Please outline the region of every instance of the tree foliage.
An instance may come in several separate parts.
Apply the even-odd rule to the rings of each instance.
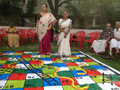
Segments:
[[[37,0],[28,0],[28,2],[26,6],[27,10],[26,9],[27,14],[32,15],[34,13],[35,9],[35,8],[37,5]]]

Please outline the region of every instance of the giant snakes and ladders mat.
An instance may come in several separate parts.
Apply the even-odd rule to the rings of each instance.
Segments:
[[[72,56],[68,58],[59,58],[59,56],[54,52],[51,53],[51,55],[39,55],[39,52],[17,51],[13,52],[9,51],[8,52],[0,53],[0,90],[120,90],[120,72],[110,67],[87,55],[81,52],[72,52]]]

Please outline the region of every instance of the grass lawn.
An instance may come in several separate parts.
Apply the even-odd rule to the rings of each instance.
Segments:
[[[0,48],[0,52],[11,51],[38,51],[39,49],[39,43],[34,41],[34,44],[31,43],[31,40],[29,44],[25,42],[28,42],[26,41],[25,41],[23,46],[21,45],[20,47],[16,48],[12,47],[14,48],[7,47],[5,40],[5,38],[3,38],[1,47]],[[80,50],[83,52],[91,56],[104,63],[120,71],[120,58],[118,55],[116,58],[108,60],[106,60],[102,58],[104,55],[97,55],[93,53],[88,49],[87,48],[87,43],[85,43],[85,49],[84,50]],[[57,47],[57,42],[53,42],[51,43],[52,49],[53,52],[57,52],[58,48]],[[80,51],[79,46],[76,47],[75,45],[72,45],[72,49],[70,49],[74,52],[75,51]]]

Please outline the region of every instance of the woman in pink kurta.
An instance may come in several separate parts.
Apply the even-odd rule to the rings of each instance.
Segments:
[[[47,5],[46,4],[42,4],[42,9],[41,7],[42,11],[42,13],[41,11],[38,15],[36,27],[36,33],[38,33],[39,39],[39,54],[44,55],[49,55],[51,52],[51,46],[50,42],[51,38],[51,28],[57,21],[54,16],[50,13],[47,13]]]

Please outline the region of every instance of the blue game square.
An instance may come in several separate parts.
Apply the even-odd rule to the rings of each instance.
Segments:
[[[9,58],[20,58],[22,56],[20,55],[14,55],[14,57],[12,56]]]
[[[46,80],[43,80],[43,85],[46,86],[61,86],[61,82],[60,82],[59,78],[52,78],[54,79],[50,78],[43,78]]]
[[[32,55],[39,55],[39,53],[32,53]]]
[[[0,69],[2,66],[3,65],[0,65]]]
[[[85,62],[83,60],[79,59],[80,60],[74,59],[75,62]]]
[[[51,54],[55,54],[55,52],[51,52]]]
[[[79,53],[71,53],[74,55],[82,55]]]
[[[7,53],[15,53],[15,51],[6,51],[8,52],[4,52]]]
[[[41,60],[46,61],[51,61],[51,58],[41,58]]]
[[[67,67],[65,63],[55,63],[52,65],[59,67]]]
[[[106,70],[107,68],[103,66],[99,65],[91,65],[93,68],[98,70],[101,69]]]
[[[0,80],[8,80],[8,79],[10,76],[10,74],[0,74]]]
[[[71,71],[74,77],[79,77],[88,76],[88,74],[83,75],[79,75],[76,73],[84,73],[84,71],[80,70],[78,71]]]
[[[37,68],[37,69],[30,69],[30,70],[28,70],[28,73],[32,73],[35,72],[35,73],[42,73],[42,68]],[[32,70],[31,72],[30,70]],[[41,70],[39,71],[39,70]],[[34,71],[32,72],[32,71]],[[38,69],[38,70],[37,69]]]
[[[30,61],[27,61],[27,62],[25,61],[18,62],[18,64],[23,64],[24,63],[24,64],[29,64],[30,63]],[[22,63],[22,62],[24,62]]]

